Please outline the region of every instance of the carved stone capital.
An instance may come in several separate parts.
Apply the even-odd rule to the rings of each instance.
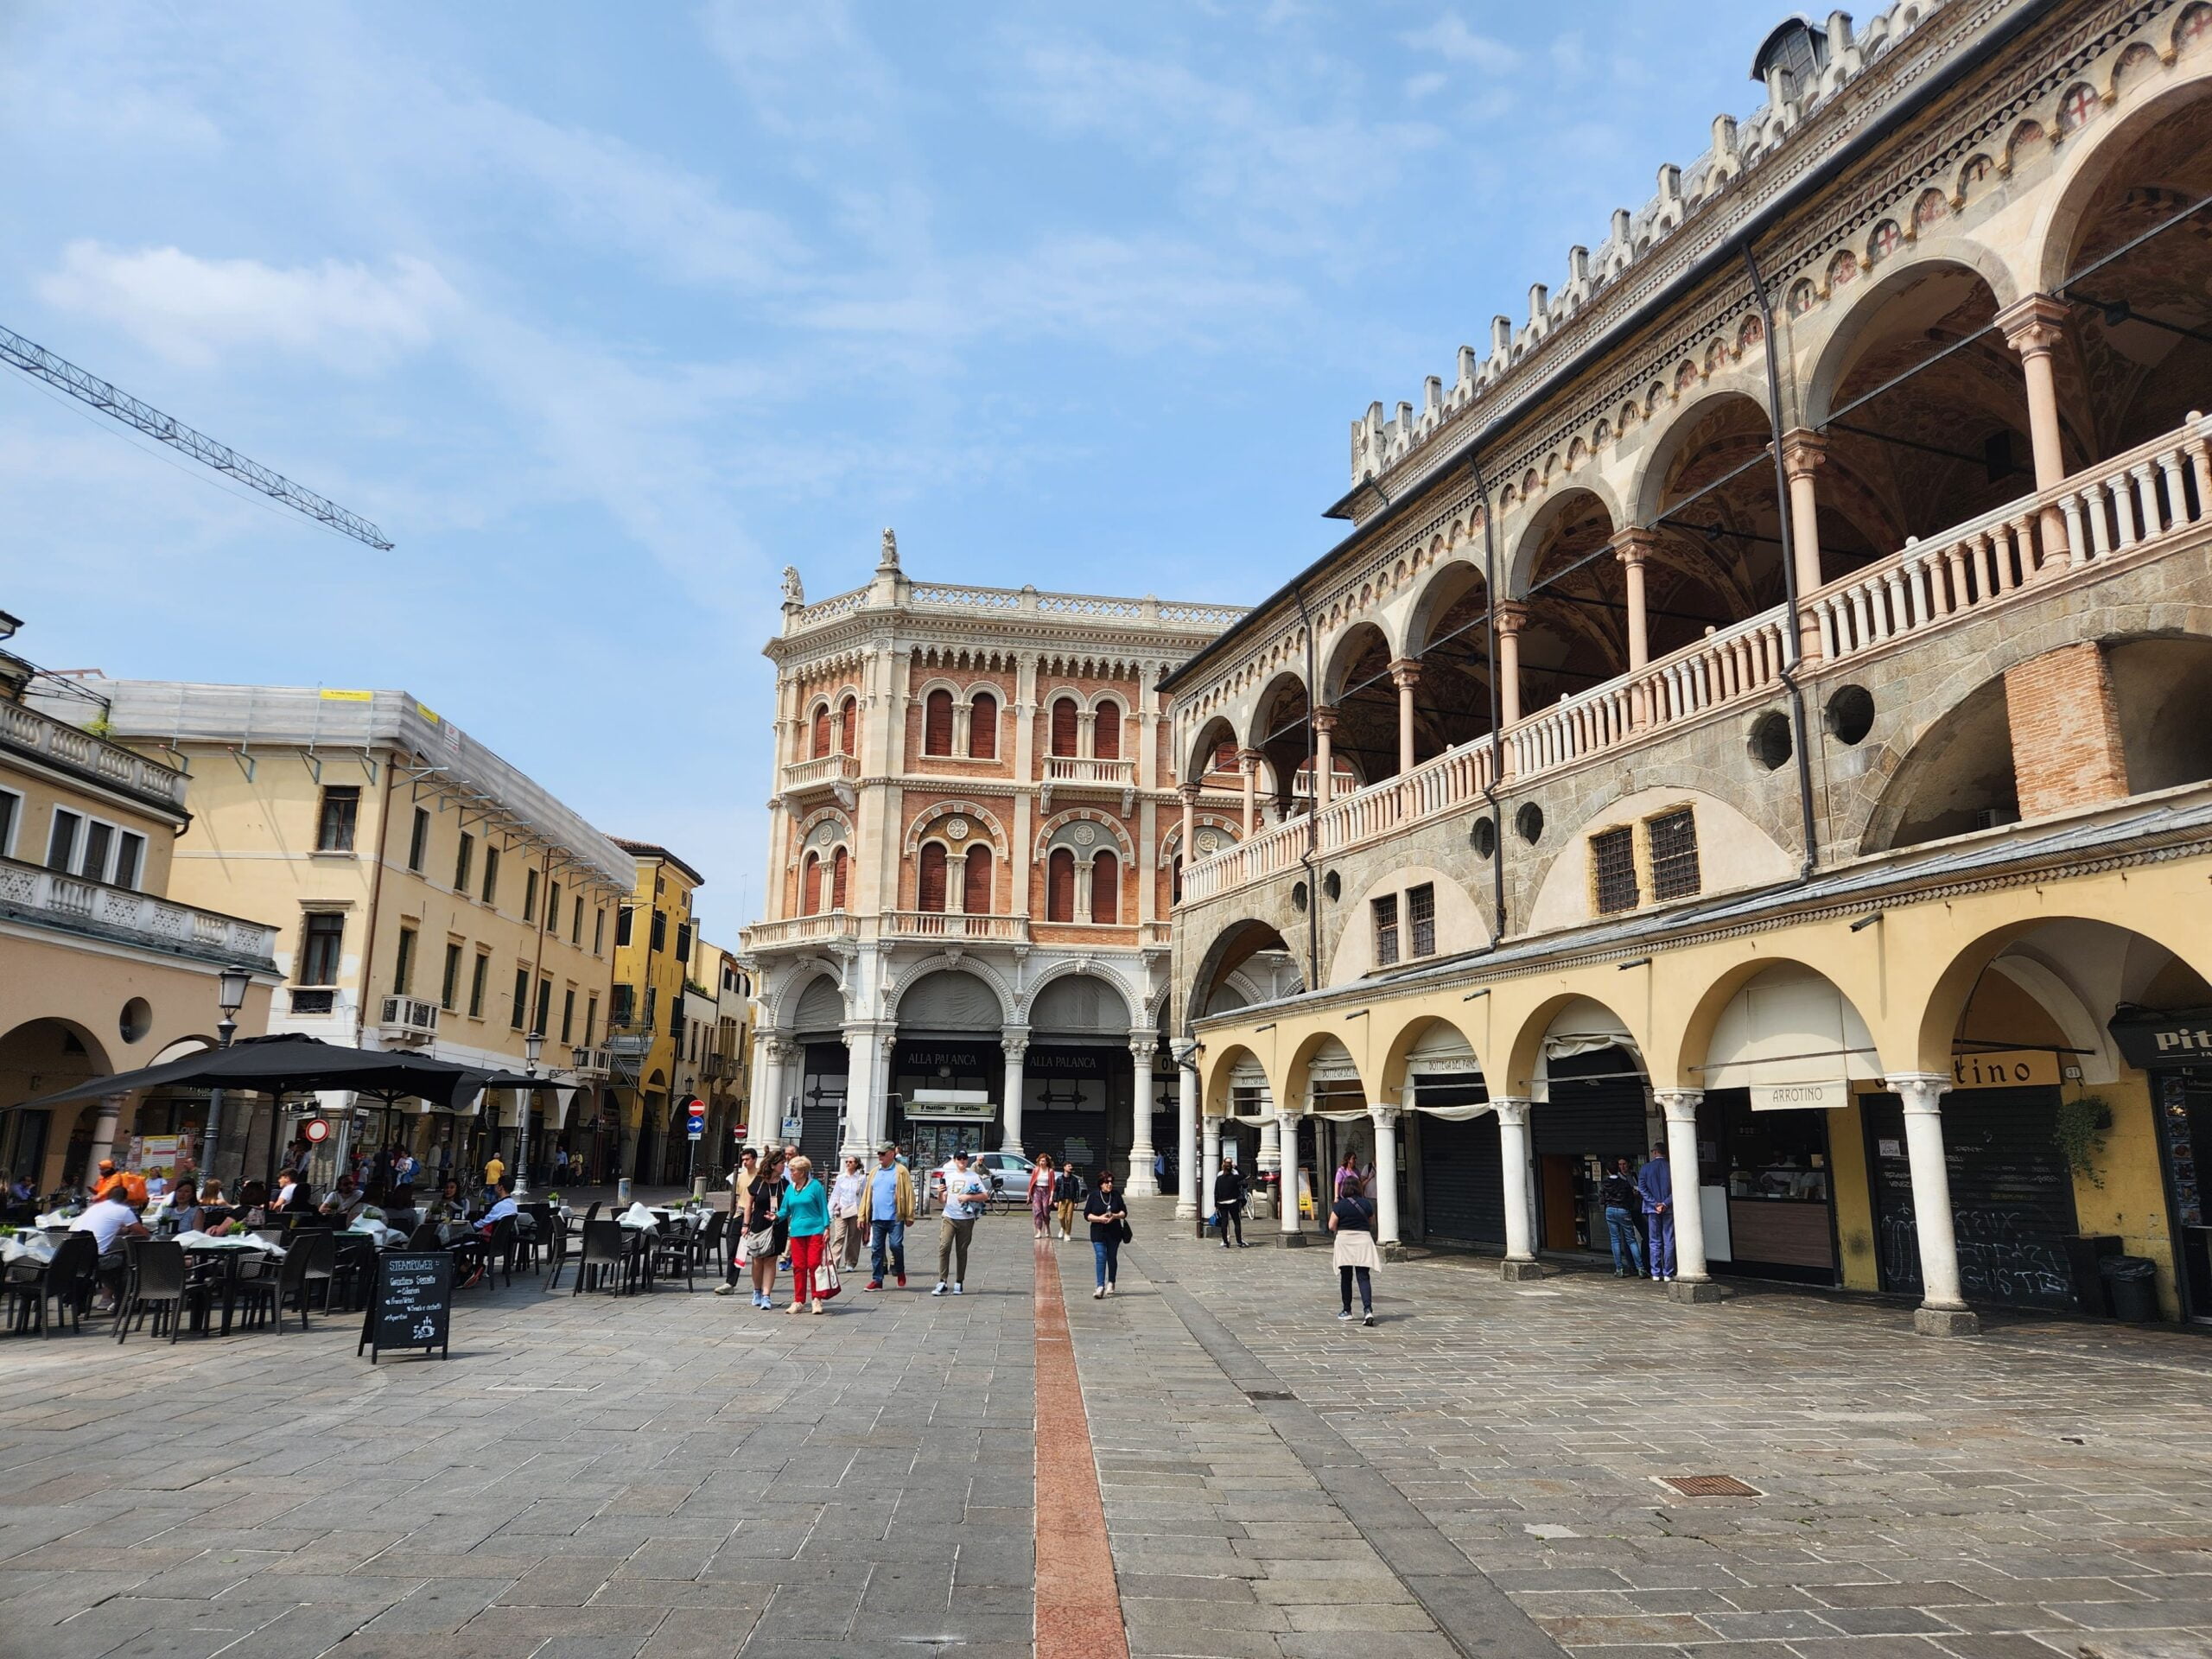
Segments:
[[[1516,635],[1525,628],[1529,619],[1529,613],[1526,605],[1519,601],[1506,601],[1495,607],[1495,626],[1501,634]]]
[[[1388,667],[1394,686],[1402,690],[1418,685],[1422,675],[1422,664],[1418,658],[1404,658],[1390,663]]]
[[[1333,734],[1338,725],[1340,717],[1338,709],[1325,706],[1313,709],[1311,717],[1316,731],[1324,734]]]
[[[1783,435],[1784,471],[1790,479],[1810,478],[1825,464],[1828,457],[1828,441],[1824,435],[1806,429],[1796,429]]]
[[[2023,358],[2050,353],[2063,339],[2069,308],[2048,295],[2028,295],[1999,312],[1995,319],[2009,346]]]
[[[1642,526],[1629,526],[1617,532],[1611,541],[1617,560],[1624,567],[1640,567],[1649,560],[1656,550],[1659,538],[1656,531]]]

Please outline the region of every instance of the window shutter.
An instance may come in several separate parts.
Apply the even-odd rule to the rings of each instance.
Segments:
[[[847,756],[855,755],[858,720],[857,702],[854,698],[848,696],[842,704],[841,713],[842,727],[841,746],[841,752]]]
[[[839,845],[833,853],[830,909],[842,912],[846,906],[849,856],[847,848]]]
[[[1047,880],[1047,920],[1056,922],[1073,921],[1074,861],[1072,853],[1065,848],[1052,849],[1048,861]]]
[[[1095,855],[1092,867],[1091,919],[1094,923],[1116,924],[1120,921],[1118,863],[1116,854],[1102,851]]]
[[[1055,701],[1052,708],[1050,741],[1051,754],[1071,757],[1077,754],[1077,709],[1073,698],[1062,697]]]
[[[922,911],[941,912],[945,909],[947,893],[946,851],[942,843],[930,842],[921,848],[918,874],[918,908]]]
[[[804,868],[802,914],[817,914],[820,908],[822,868],[818,855],[810,852],[806,857]]]
[[[830,723],[829,711],[826,705],[817,709],[812,718],[810,741],[810,758],[823,758],[830,753]]]
[[[973,699],[970,721],[970,757],[979,759],[995,759],[999,706],[996,697],[987,692],[978,692]]]
[[[987,914],[992,912],[993,882],[992,853],[988,846],[971,843],[965,858],[963,909],[969,914]]]
[[[1120,759],[1121,714],[1118,705],[1109,701],[1098,705],[1094,732],[1094,755],[1100,759]]]
[[[953,701],[950,692],[941,689],[929,692],[925,703],[924,753],[931,755],[950,755],[952,752],[952,730]]]

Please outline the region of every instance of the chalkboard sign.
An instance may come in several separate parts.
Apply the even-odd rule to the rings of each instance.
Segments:
[[[438,1349],[442,1358],[448,1357],[453,1268],[453,1257],[448,1251],[387,1252],[378,1257],[375,1281],[356,1354],[369,1349],[372,1364],[382,1350]]]

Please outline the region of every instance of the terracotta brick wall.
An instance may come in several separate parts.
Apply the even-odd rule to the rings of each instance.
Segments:
[[[2005,692],[2020,812],[2026,820],[2125,797],[2129,790],[2111,678],[2101,650],[2095,642],[2084,642],[2053,650],[2007,671]]]

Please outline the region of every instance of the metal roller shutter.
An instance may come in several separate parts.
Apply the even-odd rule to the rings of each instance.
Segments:
[[[1505,1241],[1502,1157],[1496,1116],[1486,1114],[1462,1122],[1424,1116],[1420,1123],[1423,1229],[1427,1239],[1446,1243],[1503,1248]],[[1417,1085],[1420,1098],[1435,1105],[1477,1104],[1487,1097],[1481,1084],[1439,1086],[1424,1082]]]
[[[2072,1176],[2053,1138],[2060,1096],[2055,1088],[1955,1090],[1942,1101],[1942,1121],[1962,1287],[1969,1300],[2061,1310],[2075,1308],[2063,1238],[2078,1229]],[[1917,1294],[1923,1288],[1901,1105],[1894,1094],[1862,1096],[1878,1211],[1878,1256],[1884,1289]]]
[[[1530,1116],[1533,1151],[1537,1154],[1636,1156],[1648,1147],[1644,1084],[1634,1056],[1624,1049],[1611,1047],[1548,1062],[1549,1100],[1533,1108]]]

